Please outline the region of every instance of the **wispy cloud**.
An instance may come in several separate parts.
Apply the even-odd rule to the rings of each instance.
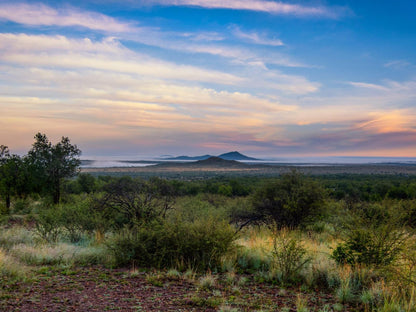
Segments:
[[[384,64],[384,67],[396,69],[402,69],[412,67],[414,66],[409,62],[405,60],[394,60],[389,62],[388,62]]]
[[[377,90],[382,91],[388,91],[388,88],[384,86],[370,83],[358,82],[349,82],[349,84],[355,87],[367,89]]]
[[[262,12],[279,15],[291,15],[301,17],[307,17],[309,16],[331,18],[337,18],[345,14],[349,11],[345,8],[320,6],[306,6],[298,4],[293,4],[281,2],[258,0],[230,0],[226,1],[222,0],[152,0],[147,3],[171,6],[194,6],[212,9],[223,9],[246,10]]]
[[[263,34],[260,34],[256,32],[243,32],[239,27],[235,26],[236,27],[232,27],[232,31],[235,36],[246,41],[251,42],[256,44],[272,46],[283,46],[284,44],[280,39],[270,38],[269,38]]]
[[[413,109],[397,109],[387,111],[370,113],[367,120],[358,123],[354,125],[354,128],[364,130],[370,133],[389,133],[410,132],[414,132],[416,135],[416,129],[413,128],[416,119],[416,115]]]
[[[265,68],[267,64],[291,67],[306,67],[299,62],[292,60],[287,56],[281,55],[274,52],[261,53],[245,48],[243,46],[221,43],[233,35],[247,42],[252,42],[260,45],[279,46],[283,44],[281,40],[269,37],[265,34],[254,32],[244,32],[235,27],[227,34],[209,31],[183,32],[166,32],[159,29],[142,26],[138,27],[129,22],[123,22],[103,14],[89,11],[82,11],[71,7],[61,8],[55,8],[39,3],[32,4],[22,3],[10,4],[0,3],[0,20],[4,20],[31,26],[56,26],[83,27],[95,31],[101,31],[106,33],[110,36],[116,36],[121,39],[139,42],[146,45],[186,53],[203,53],[230,59],[236,63],[252,66],[257,65]],[[60,41],[62,49],[68,49],[70,44],[77,44],[73,41],[69,42],[62,36],[55,38]],[[36,38],[27,36],[26,41],[29,46],[35,49],[37,45]],[[98,47],[95,43],[92,47]],[[56,44],[53,48],[57,48]]]
[[[5,20],[21,24],[35,26],[75,26],[84,27],[89,29],[116,33],[119,32],[131,32],[134,28],[130,23],[123,23],[113,18],[106,15],[94,12],[82,11],[72,8],[63,8],[55,9],[40,3],[33,4],[25,3],[9,4],[11,3],[0,3],[0,20]]]
[[[53,36],[17,34],[0,34],[0,61],[23,66],[55,66],[56,68],[79,69],[85,68],[125,73],[170,79],[193,81],[199,81],[228,84],[234,84],[244,79],[234,75],[213,70],[204,69],[188,65],[181,65],[157,59],[134,52],[120,45],[118,41],[108,38],[100,42],[93,42],[88,39],[69,39],[63,36]]]
[[[194,142],[203,142],[215,136],[223,138],[241,132],[255,138],[263,133],[262,126],[271,124],[281,115],[296,109],[294,105],[285,105],[267,96],[257,96],[246,91],[244,85],[249,83],[237,76],[190,66],[182,66],[142,55],[123,47],[121,43],[111,38],[100,41],[85,39],[72,39],[62,36],[0,34],[0,104],[0,115],[8,117],[0,119],[0,128],[14,128],[13,136],[4,137],[0,133],[0,139],[7,143],[17,141],[27,145],[35,132],[45,129],[53,136],[63,132],[81,144],[87,131],[90,140],[97,142],[118,140],[127,146],[134,144],[156,149],[161,143],[168,148],[177,146],[178,138],[188,138]],[[216,85],[216,88],[204,86],[205,82]],[[228,92],[227,87],[230,82],[234,84]],[[90,142],[87,148],[92,148],[95,143]],[[24,135],[28,140],[21,140]]]

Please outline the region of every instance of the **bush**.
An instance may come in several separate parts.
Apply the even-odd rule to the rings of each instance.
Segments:
[[[146,181],[139,179],[134,179],[126,176],[109,183],[104,188],[104,196],[95,202],[94,211],[101,211],[110,215],[117,211],[118,220],[114,222],[120,228],[125,225],[131,227],[140,226],[166,216],[167,211],[171,209],[174,201],[173,191],[165,181],[157,179]]]
[[[36,219],[36,224],[35,233],[40,239],[49,243],[56,243],[61,232],[61,222],[60,218],[59,213],[56,209],[52,208],[47,208],[40,211]]]
[[[276,269],[278,274],[277,278],[282,282],[286,284],[298,283],[301,279],[301,272],[308,264],[312,259],[307,252],[298,239],[291,237],[287,229],[284,229],[274,236],[272,256],[272,264]]]
[[[227,224],[214,219],[207,219],[191,222],[184,222],[180,220],[155,222],[147,224],[142,227],[129,228],[125,228],[112,239],[107,245],[113,254],[116,260],[116,264],[120,266],[134,264],[140,267],[145,267],[166,268],[177,267],[182,269],[191,268],[202,270],[210,268],[213,269],[219,266],[221,258],[229,249],[233,247],[234,237],[234,230]]]
[[[359,208],[351,218],[345,229],[345,234],[344,242],[338,245],[333,252],[332,256],[337,263],[354,265],[359,264],[363,264],[378,267],[386,266],[392,263],[398,256],[402,250],[407,237],[402,226],[398,220],[399,216],[395,216],[390,213],[386,207],[375,204]]]
[[[276,224],[279,228],[288,227],[292,228],[300,225],[310,218],[319,214],[322,209],[326,196],[325,190],[315,181],[306,178],[300,173],[293,171],[291,173],[283,175],[281,179],[273,183],[268,183],[257,191],[253,198],[254,214],[254,218],[262,220],[270,224]]]
[[[86,232],[90,233],[95,229],[96,221],[97,220],[91,212],[89,208],[90,203],[86,200],[79,200],[72,203],[59,206],[55,208],[57,211],[57,216],[59,219],[59,223],[69,240],[73,243],[79,242],[83,237]]]

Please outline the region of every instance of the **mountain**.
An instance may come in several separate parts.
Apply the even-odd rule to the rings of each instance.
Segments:
[[[192,163],[185,164],[183,164],[187,166],[198,167],[204,167],[235,168],[241,168],[249,166],[249,165],[239,162],[235,160],[227,160],[219,157],[213,156],[206,159],[197,161]]]
[[[208,159],[212,157],[217,157],[226,160],[235,160],[239,161],[244,160],[248,161],[249,160],[258,160],[258,159],[246,156],[236,151],[232,151],[234,152],[230,152],[222,154],[218,156],[207,155],[197,156],[180,156],[176,157],[166,158],[166,160],[182,160],[193,161],[204,160]]]
[[[195,161],[200,160],[204,160],[209,158],[213,156],[211,155],[204,155],[200,156],[180,156],[176,157],[166,158],[168,160],[191,160]]]
[[[220,158],[227,160],[258,160],[258,159],[250,157],[247,156],[240,153],[236,151],[232,151],[234,152],[225,153],[218,156]]]

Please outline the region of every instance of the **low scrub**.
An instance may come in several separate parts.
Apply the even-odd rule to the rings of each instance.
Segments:
[[[312,259],[298,238],[292,237],[287,229],[283,229],[275,234],[273,243],[272,260],[272,265],[276,271],[278,280],[285,284],[289,284],[296,283],[302,280],[302,272],[311,261]]]
[[[212,269],[218,267],[221,259],[234,245],[234,229],[226,223],[213,219],[205,219],[192,222],[184,222],[180,220],[152,222],[141,227],[125,228],[107,242],[107,245],[115,257],[117,266],[122,266],[133,264],[142,267],[153,267],[157,268],[176,267],[181,269],[192,268],[199,270]]]
[[[340,264],[361,265],[365,265],[377,267],[384,267],[389,265],[394,262],[402,251],[408,237],[403,225],[399,223],[398,217],[389,212],[387,208],[379,205],[369,205],[362,208],[351,217],[345,228],[344,242],[338,245],[331,256]]]

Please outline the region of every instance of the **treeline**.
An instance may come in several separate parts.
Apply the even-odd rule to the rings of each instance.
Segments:
[[[346,200],[356,202],[376,202],[388,199],[416,199],[416,176],[388,175],[369,175],[347,174],[337,174],[339,175],[321,176],[314,176],[310,178],[322,185],[329,198],[336,200]],[[176,180],[164,180],[177,196],[189,196],[201,194],[212,194],[223,195],[229,197],[244,197],[255,193],[255,191],[267,184],[272,184],[281,178],[247,177],[225,177],[212,178],[203,180],[190,181]],[[101,190],[106,184],[121,179],[118,177],[100,175],[96,176],[86,173],[79,173],[75,179],[67,180],[64,186],[64,191],[68,194],[80,194],[84,192],[88,193]]]

